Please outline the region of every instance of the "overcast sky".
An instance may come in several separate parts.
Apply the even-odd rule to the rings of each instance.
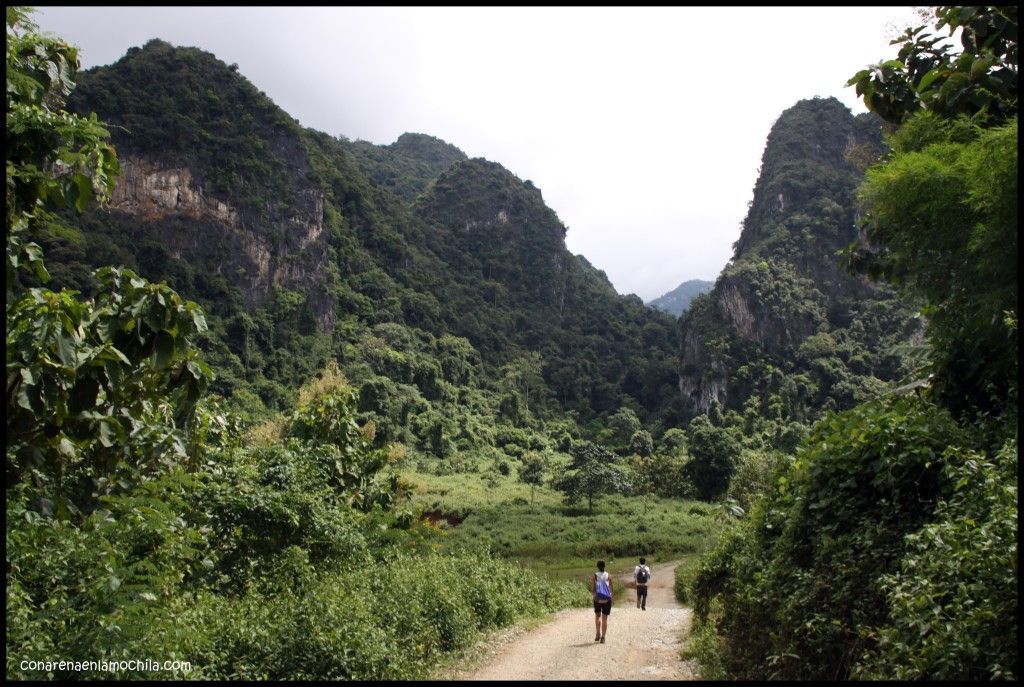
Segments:
[[[636,293],[647,302],[691,278],[714,280],[730,258],[756,177],[767,134],[778,115],[801,98],[836,96],[856,113],[865,111],[845,81],[865,65],[896,56],[888,41],[914,20],[910,7],[753,8],[596,8],[181,7],[45,7],[34,15],[39,26],[78,45],[83,68],[110,63],[153,37],[206,50],[231,64],[303,125],[336,135],[387,145],[404,132],[430,133],[455,145],[472,157],[484,157],[535,183],[568,229],[567,246],[606,273],[620,293]]]

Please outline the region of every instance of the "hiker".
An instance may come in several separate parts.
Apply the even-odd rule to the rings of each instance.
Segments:
[[[590,586],[594,601],[596,635],[594,641],[604,643],[607,629],[608,617],[611,611],[613,591],[613,584],[610,574],[605,571],[605,560],[597,560],[598,571],[591,576]]]
[[[647,598],[648,584],[651,578],[651,570],[646,564],[646,557],[639,557],[639,565],[634,568],[634,580],[636,583],[637,607],[645,611]]]

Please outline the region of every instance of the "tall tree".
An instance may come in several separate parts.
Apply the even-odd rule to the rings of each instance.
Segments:
[[[711,500],[725,493],[741,451],[741,445],[731,429],[723,427],[716,427],[706,415],[698,415],[691,423],[688,429],[689,447],[692,459],[687,465],[686,471],[702,499]]]
[[[531,505],[534,503],[535,487],[543,485],[548,466],[548,460],[540,455],[535,453],[528,453],[523,456],[523,468],[519,474],[519,478],[522,482],[530,485],[531,491]]]
[[[79,211],[110,194],[119,168],[105,129],[92,117],[85,119],[62,110],[78,65],[76,50],[59,39],[41,36],[23,8],[7,8],[7,290],[6,294],[7,436],[7,474],[9,484],[28,481],[36,491],[36,508],[64,517],[96,506],[96,498],[187,459],[189,436],[194,426],[196,405],[212,374],[197,357],[195,338],[206,326],[202,311],[163,285],[150,283],[128,270],[104,268],[95,273],[102,289],[93,301],[81,301],[75,292],[20,287],[17,273],[30,265],[37,280],[48,280],[39,247],[27,239],[43,225],[60,222],[57,213],[69,207]]]
[[[572,450],[572,460],[565,472],[555,485],[557,489],[565,494],[567,502],[575,503],[585,496],[588,502],[588,512],[593,513],[593,499],[601,494],[624,493],[629,491],[631,485],[625,470],[617,464],[618,456],[596,444],[586,441],[575,444]]]
[[[848,82],[864,100],[866,106],[887,120],[899,124],[923,108],[948,119],[962,114],[996,126],[1016,116],[1018,83],[1017,26],[1017,6],[980,6],[964,7],[946,6],[934,8],[937,32],[947,27],[950,37],[960,28],[961,51],[957,53],[947,38],[929,32],[926,26],[909,28],[891,44],[901,45],[897,57],[868,67],[854,75]]]
[[[903,287],[909,293],[925,300],[932,346],[931,373],[942,400],[955,414],[990,413],[1002,408],[1005,400],[1016,401],[1017,357],[1017,7],[936,7],[937,28],[961,29],[962,52],[955,55],[922,27],[908,31],[897,43],[903,43],[898,58],[858,73],[850,80],[870,108],[903,127],[889,139],[893,152],[886,163],[869,170],[860,196],[864,204],[867,245],[851,247],[848,252],[853,268]]]

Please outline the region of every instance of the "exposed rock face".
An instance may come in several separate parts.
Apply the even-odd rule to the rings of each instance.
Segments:
[[[679,389],[690,413],[706,412],[715,401],[722,407],[726,407],[729,399],[727,384],[728,370],[723,362],[710,354],[702,337],[695,335],[694,331],[688,331],[682,343],[683,356],[681,361],[683,373],[679,377]]]
[[[239,228],[239,213],[227,203],[208,196],[194,183],[191,170],[186,167],[166,167],[138,157],[124,157],[121,161],[122,175],[117,181],[110,203],[112,208],[138,215],[147,220],[161,218],[173,213],[179,213],[196,219],[204,217],[210,218],[234,228]]]
[[[148,224],[178,217],[197,221],[193,232],[164,232],[168,249],[176,258],[199,264],[211,261],[210,244],[221,245],[220,254],[228,257],[209,265],[211,272],[224,276],[241,289],[247,307],[262,305],[272,286],[304,289],[315,283],[326,262],[326,247],[323,240],[324,193],[311,187],[299,193],[298,201],[288,214],[270,221],[273,231],[265,225],[267,220],[241,212],[230,204],[207,193],[197,182],[190,168],[163,164],[155,160],[138,156],[126,156],[121,160],[122,176],[118,179],[109,204],[111,210],[134,215]],[[311,299],[319,325],[325,329],[332,327],[336,318],[332,299],[314,289]],[[281,237],[276,242],[270,238],[274,233]]]
[[[815,332],[824,320],[823,313],[812,306],[805,309],[773,307],[771,299],[759,292],[741,275],[723,275],[718,292],[720,310],[726,323],[740,338],[768,350],[784,350],[794,346]],[[814,287],[804,283],[802,287],[818,301],[825,299]],[[785,279],[785,275],[773,274],[773,279]]]

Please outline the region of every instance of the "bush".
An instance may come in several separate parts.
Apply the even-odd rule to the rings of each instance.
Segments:
[[[727,491],[727,497],[734,500],[745,512],[749,512],[754,501],[774,484],[775,474],[785,459],[780,453],[772,451],[757,451],[745,449],[741,453]]]
[[[946,412],[919,398],[900,398],[869,403],[819,422],[791,469],[784,470],[766,499],[755,504],[750,519],[723,539],[715,551],[703,561],[694,584],[695,611],[706,618],[713,598],[722,598],[720,630],[723,634],[727,669],[736,678],[834,679],[847,677],[855,662],[879,640],[864,630],[886,625],[890,607],[883,576],[897,572],[910,543],[904,539],[934,517],[937,504],[951,488],[945,465],[957,453],[946,448],[968,440]]]
[[[934,520],[905,538],[907,551],[898,570],[881,579],[890,611],[888,624],[864,630],[877,647],[867,651],[853,671],[853,677],[871,679],[975,681],[989,679],[1017,679],[1017,617],[1018,610],[1017,549],[1017,446],[1012,441],[990,463],[984,455],[965,451],[949,457],[946,467],[946,480],[953,485],[953,494],[937,506]]]
[[[674,569],[674,591],[675,597],[681,604],[690,604],[693,595],[691,589],[700,559],[697,557],[691,557],[686,559]]]
[[[535,574],[495,559],[486,551],[451,554],[397,555],[370,566],[326,573],[314,578],[305,589],[266,596],[255,591],[238,598],[205,596],[186,620],[202,629],[200,642],[192,648],[193,662],[206,667],[212,678],[352,680],[423,679],[441,656],[469,646],[482,632],[509,624],[522,617],[546,612],[569,605],[584,605],[589,597],[582,585],[549,582]]]

